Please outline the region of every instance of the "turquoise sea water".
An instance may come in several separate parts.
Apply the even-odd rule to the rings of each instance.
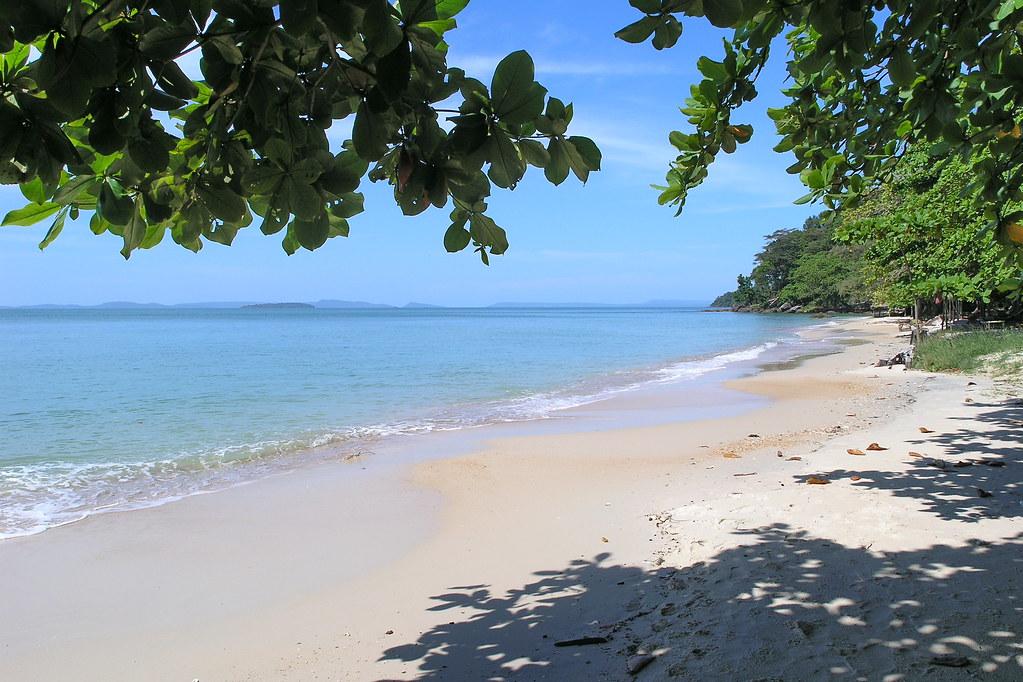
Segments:
[[[654,382],[683,382],[753,356],[811,322],[800,317],[701,312],[693,309],[572,309],[284,310],[0,310],[0,538],[35,532],[102,510],[144,506],[223,486],[301,461],[315,451],[352,452],[388,435],[548,417],[563,409]]]

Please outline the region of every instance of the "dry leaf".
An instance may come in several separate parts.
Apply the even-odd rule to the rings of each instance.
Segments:
[[[924,457],[924,455],[920,453],[912,451],[911,450],[908,454],[912,457],[920,458]]]
[[[814,485],[825,485],[830,483],[830,481],[826,479],[814,476],[810,476],[806,481],[807,484]]]
[[[608,543],[609,541],[607,537],[603,537],[602,535],[601,540],[604,543]]]
[[[934,433],[934,431],[926,427],[919,427],[919,432],[925,434]]]
[[[880,446],[878,443],[874,442],[867,446],[867,451],[883,451],[888,450],[888,448]]]
[[[733,452],[725,452],[723,455],[724,458],[731,459],[735,459],[742,458],[737,454]]]
[[[848,448],[847,453],[851,455],[855,455],[862,456],[866,454],[862,451],[858,449],[849,449]]]
[[[802,461],[802,458],[798,456],[794,456],[787,458],[786,462],[787,461]]]
[[[967,397],[965,400],[966,403],[970,403],[974,402],[972,398]]]
[[[861,477],[857,475],[855,475],[850,477],[850,480],[855,482],[861,480]]]

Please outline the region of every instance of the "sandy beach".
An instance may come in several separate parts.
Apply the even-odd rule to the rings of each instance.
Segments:
[[[885,320],[847,319],[827,330],[845,341],[842,352],[774,366],[726,386],[752,405],[740,414],[685,422],[575,432],[506,434],[462,451],[427,457],[325,462],[213,494],[195,496],[152,509],[98,515],[36,535],[0,542],[0,680],[600,680],[1023,679],[1023,405],[1011,388],[984,378],[936,375],[870,366],[907,346],[894,324]],[[642,410],[641,401],[672,400],[672,391],[619,399],[622,409]],[[557,645],[592,637],[590,644]]]

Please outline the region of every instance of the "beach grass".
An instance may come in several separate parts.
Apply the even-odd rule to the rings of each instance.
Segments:
[[[915,350],[914,367],[928,371],[945,372],[986,372],[998,375],[1019,375],[1023,369],[1023,331],[1015,329],[1002,331],[948,332],[925,337]]]

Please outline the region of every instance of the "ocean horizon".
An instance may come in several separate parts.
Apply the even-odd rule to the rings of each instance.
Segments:
[[[305,462],[316,453],[357,454],[383,438],[547,418],[645,385],[687,382],[755,358],[777,344],[793,340],[798,330],[821,321],[799,316],[705,313],[701,306],[509,307],[477,308],[295,309],[276,307],[218,309],[156,308],[9,309],[0,311],[0,345],[7,366],[0,377],[0,427],[7,436],[0,445],[0,538],[31,534],[103,511],[139,508],[229,486]]]

